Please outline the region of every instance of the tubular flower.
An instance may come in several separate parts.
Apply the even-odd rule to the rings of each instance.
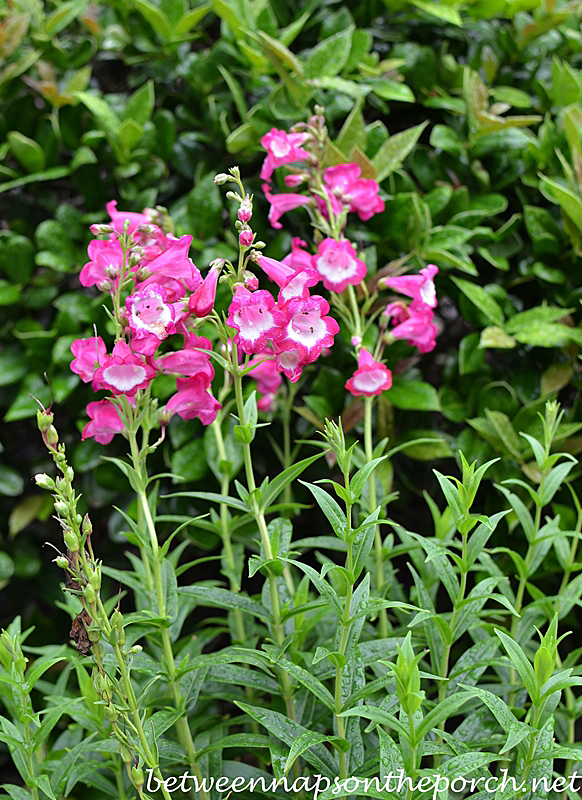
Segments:
[[[379,187],[377,181],[360,178],[361,170],[357,164],[343,164],[327,168],[324,174],[324,181],[332,195],[341,197],[344,204],[349,205],[349,210],[357,213],[362,221],[370,219],[373,215],[384,210],[385,205],[378,195]]]
[[[138,291],[126,298],[126,307],[129,314],[129,327],[132,332],[132,347],[134,351],[147,355],[152,355],[163,340],[170,334],[175,332],[173,307],[166,302],[167,294],[166,289],[161,285],[153,283],[137,290]]]
[[[210,392],[204,375],[198,374],[191,378],[178,381],[178,390],[169,400],[166,406],[166,412],[170,416],[176,413],[183,419],[191,419],[198,417],[204,425],[209,425],[215,420],[217,411],[222,407]]]
[[[266,346],[269,339],[277,339],[281,334],[281,329],[286,319],[281,312],[275,305],[274,298],[267,290],[259,290],[252,292],[240,285],[236,289],[233,299],[230,305],[226,324],[238,331],[234,340],[246,354],[255,354],[261,352]]]
[[[205,351],[212,351],[211,341],[204,337],[197,337],[194,333],[190,333],[185,342],[184,349],[163,355],[154,361],[154,367],[162,373],[175,374],[188,377],[203,376],[206,380],[207,387],[209,387],[214,377],[214,369],[211,363],[209,355]]]
[[[119,240],[92,240],[88,247],[89,262],[85,264],[80,273],[79,278],[81,284],[87,287],[95,285],[99,286],[110,280],[114,286],[123,264],[123,253]]]
[[[267,156],[263,164],[260,175],[261,180],[269,181],[274,169],[285,164],[304,161],[308,158],[308,153],[300,147],[310,136],[306,133],[300,133],[290,134],[285,131],[274,128],[261,138],[261,144],[267,151]]]
[[[199,318],[207,316],[213,308],[215,302],[218,279],[222,268],[223,261],[213,263],[208,273],[202,282],[190,297],[188,305],[190,313]]]
[[[140,288],[151,283],[156,283],[164,286],[168,292],[168,301],[173,303],[185,295],[186,290],[195,291],[202,282],[202,276],[197,268],[188,256],[188,252],[192,241],[192,236],[183,236],[178,239],[169,233],[166,237],[167,250],[147,264],[147,269],[150,273],[148,277],[140,283]]]
[[[323,280],[324,287],[331,291],[341,292],[345,290],[348,284],[357,285],[365,278],[367,270],[365,263],[359,259],[352,245],[345,239],[338,241],[327,237],[319,244],[318,254],[312,257],[313,266],[317,269]]]
[[[263,190],[271,206],[268,216],[269,221],[272,226],[277,229],[283,228],[278,219],[288,211],[293,210],[301,206],[310,205],[312,201],[309,197],[295,193],[278,194],[274,195],[270,193],[269,186],[265,184]]]
[[[396,309],[398,324],[388,334],[394,339],[405,339],[409,345],[417,347],[420,353],[426,353],[431,351],[435,348],[438,329],[432,322],[434,315],[432,310],[429,306],[422,303],[413,301],[405,310],[401,304],[392,304]],[[390,313],[391,306],[388,306],[384,313]]]
[[[92,381],[96,370],[106,357],[106,347],[102,338],[99,336],[82,339],[78,339],[72,342],[71,347],[74,358],[70,366],[71,370],[79,376],[83,382],[88,383]]]
[[[310,264],[305,268],[298,268],[260,254],[255,257],[257,262],[266,273],[281,289],[278,298],[278,304],[280,308],[291,299],[295,297],[303,297],[309,295],[308,288],[318,283],[320,279],[319,273]]]
[[[293,383],[297,382],[301,376],[303,365],[308,362],[303,361],[298,351],[292,349],[280,351],[276,343],[275,345],[276,357],[276,368],[281,372]]]
[[[375,361],[373,357],[365,348],[361,348],[358,354],[358,367],[351,378],[346,382],[346,387],[352,395],[357,396],[364,395],[368,397],[378,395],[392,386],[392,373],[381,363]]]
[[[95,372],[92,383],[94,390],[108,389],[115,395],[124,394],[131,398],[140,389],[146,389],[155,374],[155,370],[129,348],[125,341],[119,340],[114,347],[112,355],[105,358],[102,364]]]
[[[296,270],[303,270],[312,268],[311,255],[308,251],[303,249],[307,246],[305,241],[304,241],[298,237],[293,237],[292,242],[292,249],[290,253],[282,259],[282,263]]]
[[[123,234],[125,221],[129,220],[128,234],[133,233],[140,224],[152,224],[148,214],[142,213],[119,211],[117,209],[117,201],[112,200],[106,204],[106,209],[111,219],[111,225],[117,233]]]
[[[420,303],[434,309],[437,304],[436,292],[433,278],[438,272],[438,268],[430,263],[427,267],[420,270],[420,274],[414,275],[407,275],[388,278],[384,278],[379,284],[381,288],[389,287],[400,293],[413,298],[413,305]]]
[[[125,426],[119,414],[119,410],[115,404],[108,398],[92,402],[87,405],[87,412],[90,420],[85,426],[82,433],[82,439],[84,440],[89,437],[94,437],[97,442],[101,444],[106,445],[110,443],[114,435],[125,430]]]
[[[332,346],[335,334],[339,333],[339,326],[336,320],[328,314],[330,308],[328,302],[322,297],[316,295],[307,297],[291,299],[284,307],[286,322],[283,335],[276,343],[276,351],[280,354],[286,350],[297,350],[301,366],[314,361],[319,357],[323,348]]]

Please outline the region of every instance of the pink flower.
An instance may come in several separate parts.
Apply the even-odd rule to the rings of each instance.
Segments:
[[[260,267],[264,270],[271,280],[278,284],[281,290],[278,297],[278,306],[283,307],[291,298],[308,296],[308,289],[318,283],[320,279],[319,273],[310,265],[304,268],[291,266],[283,261],[281,262],[258,253],[256,260]]]
[[[313,362],[318,358],[323,347],[332,347],[335,334],[339,333],[339,325],[333,317],[327,316],[329,311],[329,303],[322,297],[316,296],[291,299],[284,307],[286,322],[283,335],[276,342],[276,352],[281,353],[286,350],[294,350],[298,353],[301,366]]]
[[[402,320],[389,333],[395,339],[402,339],[407,340],[408,344],[417,347],[420,353],[430,352],[435,348],[438,329],[432,322],[434,315],[432,310],[429,306],[422,303],[413,302],[406,311],[407,319],[402,319],[404,315],[401,304],[398,304],[399,315],[397,320]]]
[[[299,146],[309,138],[309,134],[305,133],[288,134],[287,132],[274,128],[261,139],[261,145],[266,149],[268,154],[263,164],[260,175],[261,180],[269,180],[275,168],[290,163],[304,161],[308,158],[308,153]]]
[[[204,280],[189,298],[189,312],[199,318],[207,316],[213,308],[215,302],[218,279],[224,262],[220,260],[216,260],[212,265]]]
[[[147,268],[151,274],[140,283],[140,288],[151,283],[156,283],[164,286],[168,293],[168,302],[174,302],[182,298],[186,291],[195,291],[202,282],[201,274],[188,255],[189,248],[192,242],[192,236],[183,236],[178,239],[169,233],[166,237],[167,249],[155,259],[148,263]]]
[[[365,348],[361,348],[358,355],[358,367],[351,378],[346,382],[346,387],[352,395],[357,396],[364,395],[368,397],[378,395],[392,386],[392,373],[381,363],[375,361],[373,357]]]
[[[152,224],[150,219],[145,213],[126,212],[117,210],[117,201],[112,200],[106,204],[106,209],[111,219],[111,224],[116,232],[123,234],[125,221],[129,220],[128,234],[133,233],[138,226],[142,224]]]
[[[277,343],[274,344],[276,355],[276,366],[278,370],[284,374],[290,381],[294,383],[298,381],[301,375],[304,364],[309,362],[303,361],[298,351],[292,349],[280,351]]]
[[[114,286],[123,264],[123,251],[118,240],[92,240],[88,246],[89,262],[84,265],[79,276],[80,283],[84,286],[100,285],[110,280]]]
[[[311,255],[308,251],[303,249],[307,245],[304,241],[297,237],[293,237],[292,242],[292,249],[290,253],[282,259],[282,263],[293,268],[295,270],[312,269]]]
[[[146,389],[155,374],[155,370],[138,356],[134,354],[125,341],[119,340],[115,345],[111,356],[106,356],[102,364],[95,373],[92,384],[95,391],[102,389],[108,389],[115,395],[124,394],[131,398],[140,389]]]
[[[182,350],[163,355],[154,361],[155,368],[163,373],[179,375],[189,377],[201,376],[205,378],[207,387],[209,387],[214,377],[214,370],[209,355],[201,350],[212,351],[212,343],[205,337],[197,337],[194,333],[190,333]]]
[[[119,410],[113,402],[109,398],[92,402],[87,405],[87,410],[90,420],[85,426],[82,433],[82,441],[89,437],[94,437],[98,443],[105,445],[110,443],[114,435],[125,430],[125,426],[119,414]]]
[[[71,346],[71,351],[75,357],[71,363],[70,367],[73,372],[80,376],[83,382],[88,383],[92,381],[96,369],[103,361],[106,357],[106,347],[104,342],[100,336],[74,340]]]
[[[239,234],[239,244],[245,247],[249,247],[253,244],[254,236],[253,231],[249,228],[243,228]]]
[[[341,292],[345,290],[348,284],[357,285],[365,278],[367,270],[365,263],[359,259],[352,245],[345,239],[338,241],[327,237],[319,244],[318,254],[312,257],[313,266],[317,269],[323,280],[324,287],[332,291]]]
[[[270,223],[274,228],[278,229],[282,228],[279,218],[288,211],[293,210],[301,206],[310,205],[312,201],[310,198],[299,194],[291,193],[274,195],[270,193],[268,185],[264,184],[263,189],[267,198],[271,205],[268,217]]]
[[[227,325],[235,329],[237,333],[234,340],[246,354],[255,354],[261,352],[265,347],[269,339],[277,339],[281,334],[281,329],[285,322],[285,318],[281,312],[275,305],[274,299],[268,291],[262,290],[251,292],[239,284],[236,289],[229,310]]]
[[[420,303],[435,309],[437,302],[434,281],[434,277],[438,272],[438,268],[431,264],[420,270],[420,274],[400,276],[388,278],[384,278],[380,283],[381,288],[389,287],[400,293],[413,298],[413,304]]]
[[[327,168],[324,174],[325,183],[334,196],[340,196],[344,204],[349,204],[349,210],[357,213],[362,221],[370,219],[374,214],[384,210],[386,204],[378,197],[379,187],[377,181],[360,178],[361,170],[357,164],[344,164]]]
[[[166,411],[170,416],[176,413],[183,419],[191,419],[198,417],[204,425],[209,425],[215,420],[217,411],[222,407],[210,393],[204,376],[199,374],[187,380],[178,382],[178,392],[171,397],[166,406]]]
[[[174,315],[174,308],[166,302],[167,293],[164,287],[158,284],[152,283],[139,289],[126,299],[126,307],[129,314],[128,324],[132,334],[132,347],[134,351],[146,355],[152,355],[163,340],[169,335],[175,332]]]

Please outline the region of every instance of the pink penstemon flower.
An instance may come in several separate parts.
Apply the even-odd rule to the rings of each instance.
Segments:
[[[140,357],[131,350],[125,341],[119,340],[115,345],[111,356],[106,356],[101,365],[95,372],[92,383],[94,390],[107,389],[115,395],[124,395],[131,397],[140,389],[146,389],[155,375],[155,370]]]
[[[318,254],[312,257],[312,263],[322,277],[324,287],[335,292],[343,292],[348,284],[357,285],[364,280],[367,270],[365,263],[358,258],[356,252],[350,242],[344,239],[338,241],[331,238],[326,238],[318,245]]]
[[[387,369],[385,365],[376,361],[372,355],[363,347],[359,350],[358,357],[358,367],[352,376],[346,383],[346,387],[352,395],[357,396],[363,395],[367,397],[372,397],[378,395],[392,387],[392,376],[391,371]]]
[[[102,364],[106,357],[106,346],[101,336],[84,339],[76,339],[71,345],[71,350],[74,356],[70,366],[71,370],[79,376],[83,382],[88,383],[92,381],[97,367]]]

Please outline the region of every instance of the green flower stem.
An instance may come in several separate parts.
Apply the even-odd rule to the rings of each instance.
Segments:
[[[164,596],[158,540],[154,522],[149,506],[145,488],[138,490],[138,504],[141,508],[150,540],[152,551],[153,580],[156,592],[159,617],[165,620],[167,614]],[[163,621],[160,631],[165,662],[176,709],[184,709],[184,701],[176,674],[176,668],[168,629]],[[190,766],[193,772],[201,783],[202,777],[192,736],[186,716],[181,716],[176,723],[176,728],[180,743],[186,752]],[[129,438],[133,465],[140,479],[140,486],[145,487],[144,462],[139,453],[135,431],[129,430]],[[202,800],[206,800],[206,793],[202,788],[199,793]]]
[[[376,591],[382,596],[384,588],[384,564],[380,526],[375,525],[374,541],[375,577]],[[368,463],[373,459],[373,425],[372,418],[374,397],[365,397],[365,408],[364,429],[365,449],[366,459]],[[369,513],[375,511],[377,504],[375,477],[373,472],[368,480],[369,496]],[[381,638],[387,638],[389,634],[389,626],[387,610],[382,608],[379,613],[379,629]]]
[[[346,720],[340,715],[342,707],[343,669],[340,665],[336,663],[335,672],[335,689],[334,693],[335,705],[335,716],[338,736],[346,739]],[[345,655],[349,632],[351,625],[350,620],[353,591],[353,584],[349,583],[347,587],[343,613],[341,623],[340,638],[337,651],[343,656]],[[339,757],[339,780],[344,780],[348,777],[347,754],[340,750]],[[353,568],[353,542],[347,542],[346,568],[351,575]],[[351,503],[346,506],[346,538],[351,532]]]
[[[231,539],[227,505],[221,502],[220,507],[221,537],[223,544],[225,555],[230,568],[229,582],[231,591],[239,592],[241,587],[235,580],[234,576],[236,573],[236,564]],[[222,421],[218,416],[212,424],[214,434],[220,459],[223,463],[227,461],[227,457],[221,425]],[[240,609],[236,609],[233,611],[238,640],[241,644],[245,643],[246,638],[243,618]],[[228,475],[223,473],[221,480],[221,495],[228,496],[230,483]]]
[[[273,555],[264,514],[259,508],[256,498],[252,496],[256,489],[250,444],[245,442],[242,445],[248,492],[252,493],[249,502],[252,513],[258,527],[266,559],[272,561]],[[277,586],[276,576],[269,571],[268,577],[273,619],[273,625],[276,643],[281,647],[285,637],[281,614],[280,604]],[[237,346],[233,342],[231,364],[239,424],[244,428],[246,421],[242,388],[242,378],[238,363],[238,353]],[[291,682],[288,673],[280,669],[282,692],[289,718],[295,721],[296,719]]]

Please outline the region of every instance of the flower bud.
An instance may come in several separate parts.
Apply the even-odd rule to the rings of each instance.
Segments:
[[[114,229],[111,225],[107,224],[93,224],[89,227],[93,235],[105,235],[109,234],[114,233]]]
[[[37,423],[39,430],[43,433],[47,431],[52,424],[54,420],[54,414],[48,411],[44,410],[37,410]]]
[[[88,514],[86,513],[83,519],[82,526],[82,533],[86,536],[90,536],[93,531],[92,525]]]
[[[112,626],[116,628],[119,631],[123,630],[123,616],[117,608],[113,613],[110,621]]]
[[[238,213],[238,219],[243,223],[248,223],[252,216],[252,207],[253,209],[251,198],[247,196],[243,200],[239,208]]]
[[[129,254],[127,265],[131,268],[138,266],[141,260],[142,255],[135,251]],[[115,276],[108,276],[111,277],[117,277]]]
[[[224,185],[226,182],[231,180],[230,176],[225,173],[220,173],[216,175],[214,179],[214,183],[218,185]]]
[[[87,635],[89,639],[92,643],[97,643],[101,637],[100,631],[95,628],[91,628],[87,631]]]
[[[137,282],[145,281],[152,274],[150,270],[144,266],[140,266],[137,270],[135,274],[135,278]]]
[[[135,645],[128,651],[128,655],[135,655],[141,652],[142,652],[143,648],[141,645]]]
[[[133,755],[128,747],[124,744],[120,742],[119,745],[119,751],[123,761],[128,764],[132,764],[134,759],[133,760]]]
[[[106,705],[103,710],[105,718],[111,722],[115,722],[118,718],[119,714],[115,708],[111,705]]]
[[[144,777],[143,770],[138,766],[133,766],[131,769],[131,778],[132,782],[137,789],[141,789],[144,783]]]
[[[362,338],[361,336],[353,335],[350,340],[353,347],[359,347],[362,343]]]
[[[254,247],[260,249],[266,247],[266,243],[261,240],[259,241],[254,243]]]
[[[34,479],[38,487],[44,489],[51,491],[55,490],[55,484],[53,480],[47,475],[43,473],[40,473],[34,476]]]
[[[240,170],[238,166],[235,166],[231,168],[230,167],[229,171],[232,176],[236,179],[240,179]]]
[[[56,429],[53,425],[50,425],[46,431],[46,438],[49,445],[53,446],[53,447],[57,445],[59,440],[58,433]]]
[[[67,558],[65,556],[61,555],[54,559],[54,561],[60,568],[67,569],[69,566],[69,562]]]
[[[157,231],[157,227],[154,225],[146,223],[142,223],[137,227],[135,232],[139,234],[144,234],[142,235],[150,236],[154,235]]]
[[[119,267],[116,265],[111,264],[106,267],[105,272],[107,276],[111,279],[116,279],[119,275]]]
[[[96,599],[96,595],[95,590],[91,584],[89,584],[83,589],[83,594],[88,604],[93,604]]]
[[[243,285],[250,291],[254,291],[258,289],[259,283],[257,276],[249,270],[245,270],[242,274],[243,280]]]
[[[246,228],[242,229],[239,235],[239,244],[244,247],[249,247],[253,245],[254,234],[250,228],[246,227]]]
[[[66,503],[62,501],[58,501],[54,503],[54,508],[59,516],[64,517],[67,515],[69,509]]]

